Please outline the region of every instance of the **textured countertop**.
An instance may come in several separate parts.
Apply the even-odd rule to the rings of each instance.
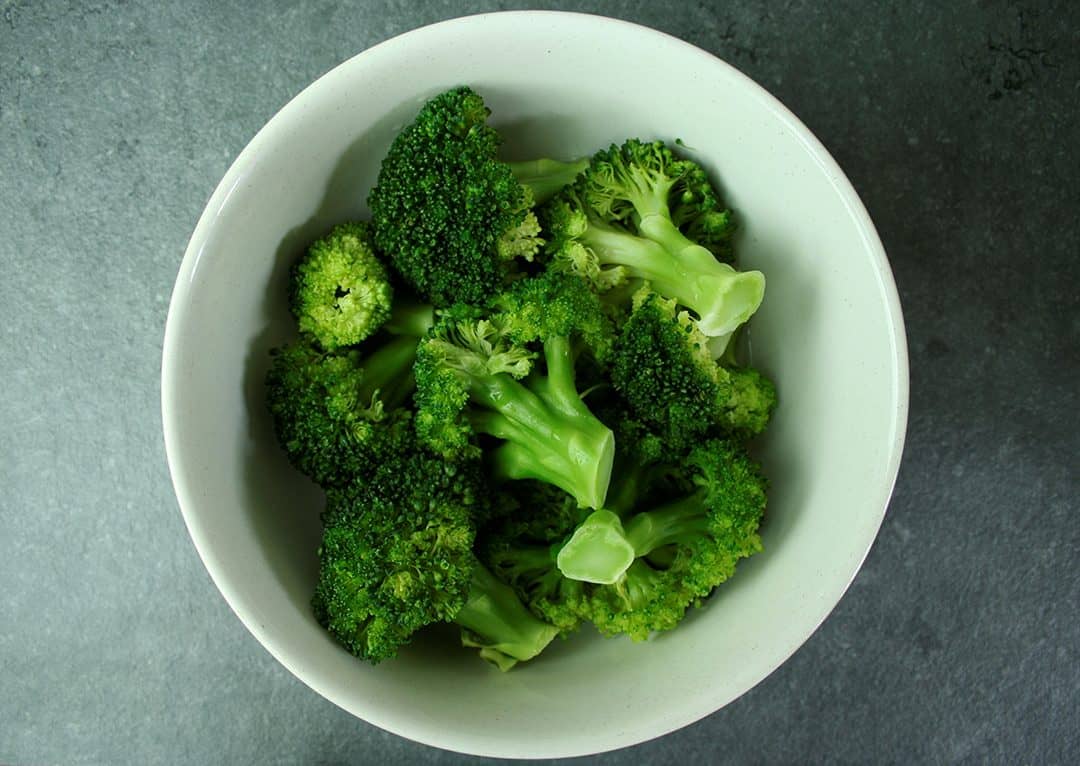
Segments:
[[[912,762],[1067,763],[1080,755],[1080,444],[1076,399],[1080,383],[1080,6],[1074,3],[734,1],[664,5],[628,0],[579,5],[540,2],[533,7],[589,10],[654,26],[713,52],[755,78],[797,113],[833,153],[863,198],[889,253],[905,312],[911,357],[911,412],[906,451],[891,509],[864,567],[833,615],[793,658],[744,697],[695,725],[645,745],[580,761],[599,764]],[[234,3],[75,2],[0,0],[0,731],[0,764],[472,763],[482,761],[413,744],[355,719],[315,694],[276,663],[235,618],[212,584],[187,535],[168,479],[159,414],[159,355],[169,294],[188,238],[211,191],[241,148],[272,114],[318,75],[375,43],[418,26],[465,13],[520,7],[512,3],[275,1],[241,13]]]

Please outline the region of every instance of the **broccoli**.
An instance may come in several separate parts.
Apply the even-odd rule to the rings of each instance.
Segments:
[[[322,543],[319,550],[320,570],[312,605],[317,620],[351,653],[374,663],[394,656],[418,629],[435,622],[450,621],[461,627],[463,645],[480,648],[480,655],[504,670],[538,655],[557,634],[557,629],[531,615],[509,586],[497,580],[474,554],[475,522],[490,494],[475,464],[446,462],[413,445],[411,449],[384,458],[367,479],[328,492]]]
[[[737,443],[726,440],[708,440],[693,448],[684,461],[666,467],[664,482],[678,495],[647,511],[631,510],[620,515],[607,510],[597,510],[581,524],[557,555],[557,566],[567,577],[585,582],[586,599],[581,613],[606,635],[626,634],[636,640],[645,640],[651,632],[672,629],[688,610],[734,573],[738,560],[762,550],[757,529],[766,505],[766,483],[758,466]]]
[[[657,430],[663,441],[675,449],[687,447],[711,429],[717,428],[737,438],[749,438],[763,431],[776,404],[776,392],[772,382],[757,370],[716,362],[710,352],[708,339],[685,311],[678,311],[674,300],[665,299],[645,287],[634,295],[632,312],[623,326],[615,347],[611,369],[611,381],[639,419]]]
[[[499,291],[514,270],[515,259],[532,260],[543,242],[533,206],[573,179],[587,165],[587,160],[565,163],[549,160],[515,163],[499,162],[496,155],[501,138],[487,122],[489,111],[482,98],[468,87],[457,87],[428,100],[414,121],[398,134],[384,160],[368,200],[375,226],[375,241],[407,283],[423,297],[441,308],[457,302],[482,304]]]
[[[313,243],[303,258],[293,267],[290,285],[290,306],[302,332],[311,335],[327,352],[358,343],[371,335],[389,318],[393,292],[384,267],[374,253],[370,228],[366,223],[355,222],[338,225],[329,234]]]
[[[689,238],[687,233],[701,237],[719,250],[721,256],[730,258],[730,217],[709,185],[703,170],[691,161],[678,159],[662,142],[645,143],[633,139],[595,155],[587,169],[543,207],[542,215],[547,242],[545,249],[553,267],[580,275],[602,293],[630,279],[648,280],[656,291],[686,308],[696,316],[700,330],[709,337],[729,336],[758,309],[764,294],[764,277],[759,271],[736,271],[732,266],[717,259],[717,254]]]
[[[324,487],[342,487],[364,472],[385,453],[395,450],[405,432],[411,429],[411,413],[404,407],[413,389],[412,369],[419,340],[434,323],[433,307],[399,296],[390,306],[393,292],[384,268],[375,256],[368,224],[359,222],[338,225],[330,234],[316,241],[293,269],[290,290],[291,305],[302,332],[302,339],[272,352],[272,365],[266,376],[267,398],[278,438],[293,465]]]
[[[555,564],[558,551],[590,511],[580,508],[575,499],[554,485],[536,481],[520,481],[508,486],[500,495],[508,510],[478,538],[478,554],[496,577],[509,584],[535,615],[556,627],[564,638],[581,625],[586,585],[582,582],[565,577]]]
[[[403,435],[411,429],[411,413],[401,408],[411,392],[411,368],[415,358],[417,338],[404,336],[392,340],[365,358],[357,349],[333,355],[300,341],[273,351],[272,365],[266,377],[267,399],[278,440],[294,466],[323,487],[343,486],[362,474],[385,453],[395,450]]]
[[[350,652],[373,663],[395,656],[426,625],[453,623],[463,643],[503,670],[536,656],[554,639],[591,622],[604,634],[639,639],[671,628],[733,573],[739,560],[762,549],[757,530],[766,504],[766,482],[744,443],[764,429],[777,402],[774,386],[761,372],[737,364],[734,338],[764,298],[764,276],[734,269],[733,219],[701,165],[678,157],[665,143],[631,139],[576,162],[499,160],[501,137],[481,96],[462,86],[431,98],[391,144],[368,200],[373,220],[340,224],[312,244],[292,269],[288,300],[301,337],[273,352],[265,390],[277,437],[291,463],[326,490],[318,577],[311,603],[316,620]]]
[[[477,452],[474,434],[487,434],[504,442],[490,452],[493,469],[499,478],[543,480],[564,489],[584,507],[602,508],[609,480],[614,450],[613,433],[587,408],[575,384],[574,355],[588,349],[602,355],[608,352],[613,332],[596,298],[579,279],[549,272],[537,278],[520,281],[499,299],[502,309],[477,320],[458,315],[444,317],[420,344],[415,367],[416,386],[416,430],[430,447],[446,457]],[[534,341],[539,343],[546,370],[535,370]]]

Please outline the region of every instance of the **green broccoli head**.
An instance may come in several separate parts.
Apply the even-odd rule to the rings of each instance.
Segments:
[[[614,145],[595,154],[588,169],[579,178],[577,190],[585,206],[602,220],[619,223],[636,233],[653,237],[652,218],[657,217],[674,224],[686,238],[706,247],[723,260],[730,260],[730,240],[734,229],[730,213],[723,205],[705,170],[695,162],[678,157],[663,141],[644,142],[631,138],[619,146]]]
[[[421,439],[432,449],[445,457],[475,456],[474,431],[467,412],[472,390],[502,375],[518,379],[524,377],[532,368],[535,353],[511,340],[506,322],[499,315],[488,319],[459,318],[451,315],[443,318],[419,345],[414,370],[417,384],[416,399],[416,430]]]
[[[687,312],[679,310],[674,300],[665,299],[645,287],[635,295],[633,311],[624,326],[615,347],[611,373],[614,386],[640,419],[658,431],[663,440],[675,449],[685,449],[715,427],[744,439],[763,431],[776,404],[775,387],[759,371],[719,365],[711,356],[708,339]]]
[[[487,497],[475,468],[466,464],[450,464],[415,450],[382,461],[369,480],[327,492],[323,542],[319,550],[320,573],[312,605],[317,618],[349,651],[374,663],[394,656],[419,628],[434,622],[453,620],[468,600],[476,560],[473,553],[475,530],[473,516]]]
[[[759,467],[736,442],[709,439],[695,447],[683,463],[670,466],[667,477],[673,498],[651,510],[629,513],[619,517],[609,513],[601,522],[611,525],[613,535],[621,535],[636,556],[620,576],[613,572],[598,572],[593,580],[612,584],[585,584],[588,600],[582,614],[606,635],[625,634],[636,640],[645,640],[652,632],[672,629],[682,620],[688,607],[696,605],[733,574],[739,560],[762,550],[757,530],[766,505],[766,482]],[[587,556],[588,550],[576,550],[574,555]]]
[[[732,239],[735,227],[731,211],[726,208],[704,169],[694,161],[678,157],[663,141],[644,142],[633,139],[598,153],[593,159],[593,171],[587,175],[586,194],[589,200],[598,204],[597,210],[603,218],[609,215],[637,232],[642,221],[652,215],[667,216],[685,238],[708,249],[718,259],[727,263],[733,260]],[[644,231],[650,230],[647,222]]]
[[[341,347],[356,344],[373,334],[389,318],[393,292],[385,270],[375,254],[370,228],[365,222],[340,224],[324,237],[312,244],[306,254],[292,269],[290,306],[302,332],[310,335],[326,350],[333,351]]]
[[[557,634],[557,628],[532,616],[508,585],[496,579],[474,554],[477,518],[488,517],[491,494],[475,461],[447,462],[413,444],[410,449],[386,457],[367,479],[328,493],[318,581],[312,603],[315,616],[349,651],[374,663],[394,656],[416,631],[433,622],[452,621],[461,628],[463,645],[478,648],[480,656],[504,670],[538,655]]]
[[[711,337],[728,336],[757,310],[764,296],[765,280],[758,271],[738,272],[727,262],[733,259],[730,244],[732,226],[730,213],[722,206],[703,169],[691,161],[678,159],[662,142],[645,143],[633,139],[596,154],[587,170],[543,206],[541,215],[547,240],[544,251],[551,268],[568,272],[585,279],[598,293],[615,293],[605,302],[611,305],[619,296],[618,288],[629,282],[649,281],[656,292],[675,301],[694,315],[702,332]]]
[[[408,410],[387,408],[378,388],[373,388],[374,376],[365,371],[359,351],[331,355],[301,342],[274,350],[271,367],[266,377],[267,399],[278,439],[290,460],[297,468],[324,487],[343,486],[366,472],[382,454],[396,450],[411,429]]]
[[[716,401],[720,411],[720,428],[738,439],[748,439],[764,432],[777,405],[778,399],[774,383],[758,370],[750,367],[720,366],[719,391]]]
[[[531,260],[540,247],[539,224],[533,211],[533,193],[517,179],[511,167],[495,158],[500,135],[486,123],[489,112],[480,96],[465,86],[438,95],[426,103],[414,121],[398,134],[383,162],[376,185],[368,200],[373,215],[376,242],[408,284],[438,307],[458,302],[481,304],[499,290],[510,273],[515,259]]]
[[[602,303],[585,282],[570,275],[554,271],[546,271],[535,277],[519,280],[495,299],[494,305],[505,323],[508,335],[517,343],[524,344],[534,341],[543,342],[553,338],[574,338],[598,360],[605,361],[610,354],[615,336],[614,324],[605,313]]]

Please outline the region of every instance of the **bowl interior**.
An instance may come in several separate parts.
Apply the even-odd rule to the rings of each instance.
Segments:
[[[630,24],[573,14],[515,13],[465,18],[419,30],[375,47],[324,76],[283,109],[246,148],[211,199],[185,256],[170,309],[163,367],[163,411],[170,464],[185,520],[211,575],[236,613],[275,657],[318,692],[367,721],[412,739],[454,750],[496,756],[552,757],[596,752],[639,742],[680,727],[721,707],[765,677],[805,640],[841,597],[876,535],[897,469],[906,418],[906,356],[898,302],[883,251],[863,208],[839,169],[803,126],[767,94],[735,70],[687,44]],[[758,451],[772,483],[762,554],[741,564],[738,574],[675,631],[643,644],[599,638],[588,630],[505,675],[457,647],[454,631],[432,631],[394,660],[372,667],[346,654],[313,622],[308,605],[315,577],[321,494],[291,469],[276,445],[261,395],[268,350],[293,336],[285,300],[288,267],[309,242],[339,221],[366,215],[365,199],[391,138],[429,95],[464,82],[483,94],[506,138],[506,157],[575,157],[629,136],[681,139],[690,154],[711,170],[740,220],[740,264],[767,274],[766,300],[751,325],[753,361],[777,380],[782,403]]]

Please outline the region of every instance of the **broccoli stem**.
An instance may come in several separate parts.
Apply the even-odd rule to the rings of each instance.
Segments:
[[[394,337],[364,359],[364,375],[357,393],[361,404],[365,406],[377,395],[385,409],[392,409],[403,404],[412,392],[414,385],[412,370],[417,350],[417,339],[411,336]]]
[[[463,606],[453,620],[464,629],[462,636],[463,645],[480,649],[480,655],[504,671],[508,670],[518,662],[528,660],[539,654],[559,633],[555,627],[536,618],[525,607],[510,586],[496,579],[486,567],[476,561],[468,595]]]
[[[578,174],[589,166],[589,158],[584,158],[567,162],[544,158],[533,160],[507,163],[519,182],[530,190],[535,206],[544,203],[564,187],[573,182]]]
[[[494,453],[494,466],[497,476],[510,479],[536,479],[556,485],[575,498],[582,507],[602,508],[606,495],[614,456],[614,435],[584,405],[573,386],[572,369],[568,369],[570,342],[549,342],[545,346],[545,356],[550,356],[554,364],[547,377],[529,381],[536,391],[505,374],[469,378],[471,398],[489,410],[472,414],[471,421],[474,429],[506,441]]]
[[[511,550],[502,553],[498,570],[507,580],[512,581],[519,578],[527,578],[532,579],[552,569],[555,559],[552,546],[531,545],[531,546],[518,545]]]
[[[647,512],[636,513],[624,526],[618,515],[608,510],[596,510],[580,525],[558,554],[556,563],[563,575],[571,579],[600,584],[614,584],[619,582],[637,560],[671,544],[698,537],[708,531],[704,491],[700,491]]]
[[[635,558],[635,549],[627,539],[619,517],[609,510],[597,510],[584,520],[557,554],[556,563],[563,575],[573,580],[608,585],[616,583],[633,562]]]
[[[407,335],[417,339],[424,336],[434,324],[434,310],[431,305],[414,301],[398,299],[394,301],[389,318],[384,326],[386,331],[394,335]]]
[[[636,514],[625,525],[626,540],[634,549],[636,557],[643,557],[666,545],[699,537],[708,531],[708,524],[705,492],[702,490],[652,510]]]
[[[495,472],[505,479],[537,479],[562,488],[585,508],[603,507],[611,477],[611,464],[615,458],[615,436],[582,402],[573,377],[573,352],[569,337],[554,337],[544,341],[544,359],[548,365],[548,375],[531,379],[527,387],[506,374],[472,378],[471,397],[491,411],[472,415],[473,428],[507,442],[495,450]]]
[[[592,220],[580,239],[596,254],[601,266],[624,266],[630,277],[648,280],[655,291],[685,306],[697,315],[699,329],[708,336],[728,335],[747,320],[759,307],[764,295],[765,279],[759,271],[740,272],[716,259],[707,249],[690,241],[664,216],[656,214],[642,220],[641,227],[648,225],[655,236],[639,237]]]

